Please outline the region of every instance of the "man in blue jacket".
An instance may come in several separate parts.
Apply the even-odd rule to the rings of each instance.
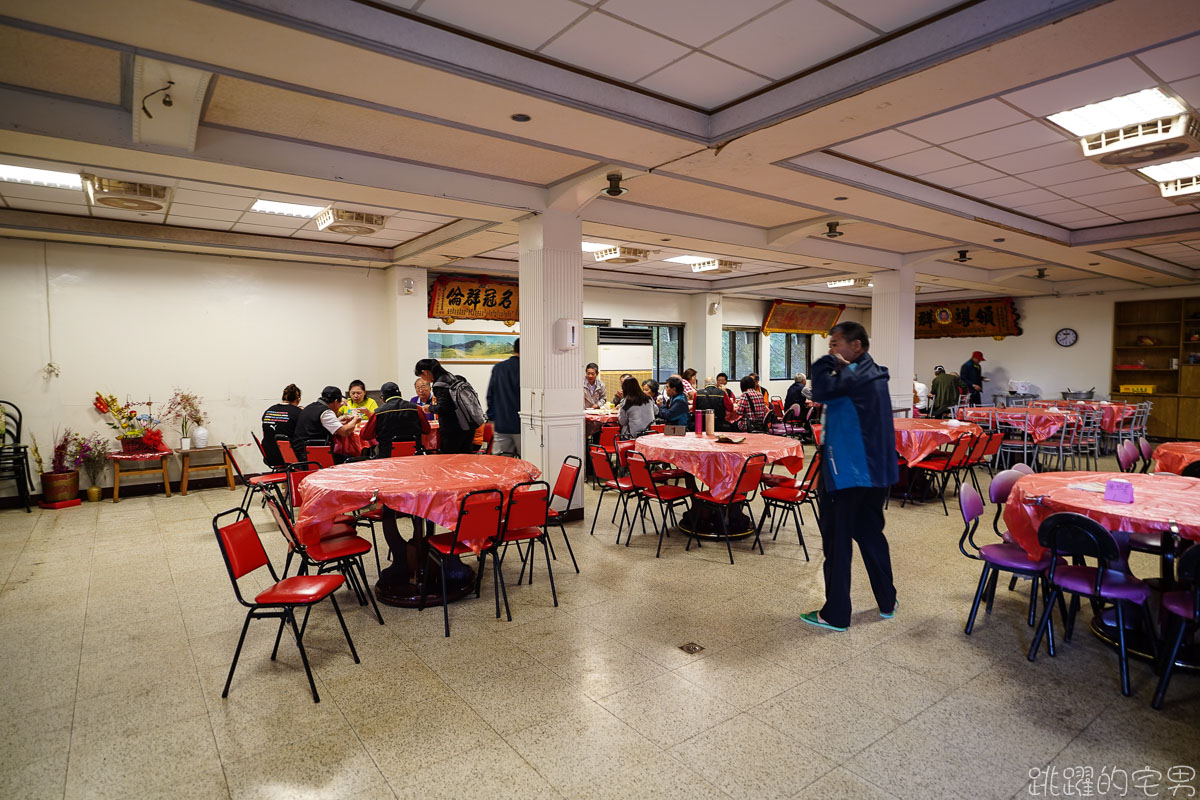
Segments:
[[[514,355],[494,367],[489,382],[487,393],[487,418],[493,421],[493,453],[498,454],[511,454],[520,455],[520,421],[519,417],[520,393],[519,338],[513,343]]]
[[[829,354],[816,361],[811,368],[813,401],[825,404],[825,424],[823,430],[819,525],[823,541],[826,602],[822,609],[801,615],[806,623],[837,631],[846,631],[851,621],[850,587],[853,540],[858,543],[881,617],[891,620],[897,606],[888,543],[883,534],[883,505],[891,486],[899,480],[887,369],[876,364],[868,352],[869,339],[863,326],[855,322],[842,322],[830,331]]]

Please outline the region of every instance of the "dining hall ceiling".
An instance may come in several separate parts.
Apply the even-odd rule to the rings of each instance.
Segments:
[[[1065,295],[1194,284],[1200,276],[1200,206],[1164,201],[1156,184],[1131,168],[1106,169],[1084,158],[1077,139],[1046,119],[1049,114],[1153,87],[1195,112],[1200,102],[1200,4],[1163,0],[891,0],[660,0],[515,0],[506,4],[450,0],[158,0],[152,14],[137,0],[44,0],[37,4],[0,6],[0,163],[164,185],[172,194],[161,210],[135,211],[92,205],[82,190],[0,180],[0,235],[373,266],[404,264],[439,270],[515,272],[518,220],[547,208],[551,189],[580,181],[599,195],[606,172],[622,172],[626,196],[593,200],[581,209],[585,241],[647,249],[647,260],[629,267],[602,263],[583,253],[586,283],[870,304],[870,287],[829,288],[827,281],[911,268],[923,297]],[[261,199],[379,214],[383,225],[367,236],[321,232],[312,219],[254,212],[249,206]],[[138,88],[159,88],[154,75],[201,87],[167,107]],[[667,259],[690,254],[738,262],[735,273],[699,273]],[[184,137],[155,140],[153,125],[183,120]]]

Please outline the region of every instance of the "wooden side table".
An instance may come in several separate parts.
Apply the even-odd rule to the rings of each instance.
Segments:
[[[161,473],[165,493],[167,497],[171,497],[171,490],[167,468],[167,457],[173,454],[171,450],[163,452],[135,453],[109,453],[108,458],[112,463],[114,468],[113,503],[119,502],[119,493],[122,470],[122,464],[158,461],[158,466],[138,469],[126,469],[124,474],[131,475]]]
[[[190,472],[199,472],[224,470],[229,490],[233,491],[235,487],[233,469],[229,454],[222,446],[207,446],[209,447],[174,450],[175,454],[181,456],[182,466],[180,485],[180,494],[186,496]],[[197,465],[191,465],[191,456],[203,454],[222,452],[222,461],[218,463]],[[226,445],[231,450],[239,445]]]

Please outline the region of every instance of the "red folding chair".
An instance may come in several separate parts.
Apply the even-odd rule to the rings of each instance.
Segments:
[[[764,454],[752,454],[747,457],[736,485],[730,496],[723,500],[718,499],[708,491],[696,492],[693,496],[693,501],[711,506],[718,515],[723,537],[726,543],[731,564],[734,563],[728,527],[728,516],[731,509],[738,506],[744,506],[747,510],[758,491],[767,462]],[[755,541],[762,555],[761,543],[756,529]],[[689,549],[693,537],[689,537],[688,544],[685,550]]]
[[[779,525],[791,515],[795,523],[799,541],[808,562],[809,556],[801,528],[803,521],[800,506],[807,503],[812,509],[815,518],[818,512],[815,501],[821,458],[819,449],[814,454],[802,481],[793,479],[786,482],[769,483],[767,478],[779,478],[783,476],[762,475],[762,485],[766,487],[759,493],[764,502],[764,509],[757,526],[755,539],[751,549],[756,546],[762,551],[760,536],[769,513],[772,524],[773,541],[777,538]],[[780,461],[802,461],[797,457],[788,457]],[[776,511],[783,512],[778,520],[775,516]],[[793,466],[787,465],[790,471]]]
[[[439,566],[441,575],[442,600],[446,638],[451,634],[448,613],[446,559],[450,556],[458,557],[474,554],[479,561],[475,593],[479,598],[483,567],[489,555],[493,558],[492,564],[496,597],[496,619],[500,617],[500,592],[504,593],[505,610],[508,620],[512,619],[499,562],[498,544],[500,540],[504,497],[498,489],[473,491],[462,498],[455,531],[426,537],[428,558]],[[419,610],[424,610],[430,569],[423,571]]]
[[[579,457],[572,455],[567,455],[564,460],[553,489],[551,501],[555,498],[564,499],[567,505],[561,511],[555,509],[551,506],[548,511],[548,522],[559,527],[571,557],[576,573],[580,571],[573,553],[564,525],[564,520],[572,506],[575,487],[582,467],[582,461]],[[553,555],[553,548],[551,544],[551,552]]]
[[[528,481],[513,486],[505,516],[500,543],[504,546],[499,559],[502,568],[503,558],[509,544],[515,544],[521,554],[520,544],[526,541],[529,545],[527,552],[521,555],[522,567],[518,579],[518,587],[522,581],[527,565],[529,569],[531,585],[533,578],[533,567],[534,545],[539,542],[543,546],[554,606],[559,606],[552,571],[547,526],[550,492],[550,485],[543,481]]]
[[[238,478],[246,488],[238,507],[248,510],[254,493],[266,493],[273,487],[277,488],[287,481],[285,472],[261,473],[253,475],[247,475],[241,471],[240,466],[232,451],[226,444],[222,442],[221,446],[237,474]]]
[[[939,494],[946,516],[948,516],[948,509],[945,502],[944,493],[950,478],[955,477],[957,487],[962,484],[958,473],[964,466],[977,437],[965,435],[957,440],[949,458],[940,458],[930,457],[909,465],[910,471],[910,481],[901,506],[911,498],[911,493],[917,476],[921,473],[928,474],[936,486],[938,475],[942,478]]]
[[[651,500],[656,501],[662,516],[662,524],[659,528],[658,520],[651,515],[659,536],[656,558],[660,557],[663,538],[667,533],[668,525],[668,517],[678,527],[678,523],[674,511],[677,506],[687,504],[694,492],[684,487],[660,484],[654,481],[647,462],[643,454],[635,451],[627,454],[627,461],[632,482],[638,493],[639,503],[634,512],[634,518],[641,516],[643,529],[645,533],[644,518],[645,512],[651,509]],[[625,546],[629,546],[633,528],[632,519]]]
[[[391,444],[391,458],[414,456],[416,454],[416,442],[398,441]]]
[[[317,463],[322,469],[334,467],[334,463],[332,449],[330,445],[319,445],[311,444],[306,447],[307,459],[308,461]]]
[[[277,446],[286,464],[293,464],[298,463],[300,459],[297,456],[293,448],[289,439],[285,436],[281,434],[276,437]]]
[[[596,507],[590,533],[593,535],[599,511],[604,495],[610,491],[617,491],[622,515],[621,523],[618,527],[617,543],[628,515],[627,504],[630,497],[636,495],[636,490],[631,479],[627,477],[619,477],[614,474],[610,463],[602,448],[597,445],[591,445],[588,450],[595,477],[600,482],[600,494],[596,502]],[[622,451],[618,449],[618,454],[627,461],[628,449]],[[617,506],[613,508],[612,522],[616,521]]]
[[[221,696],[227,697],[249,624],[253,619],[279,618],[280,623],[270,660],[275,661],[284,626],[290,624],[302,661],[315,704],[320,700],[302,640],[312,606],[328,598],[334,609],[355,663],[360,661],[334,595],[345,579],[340,575],[301,575],[280,579],[276,574],[253,524],[243,508],[223,512],[213,518],[212,524],[238,603],[249,608]],[[274,584],[257,593],[250,602],[243,597],[238,580],[267,566]],[[299,607],[305,607],[303,627],[296,626],[295,611]],[[221,525],[222,518],[235,515],[234,520]]]

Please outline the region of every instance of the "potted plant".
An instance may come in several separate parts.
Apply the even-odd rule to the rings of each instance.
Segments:
[[[208,437],[207,432],[202,426],[208,419],[206,414],[200,407],[201,399],[195,393],[175,387],[174,393],[167,403],[163,412],[163,419],[178,422],[181,439],[180,449],[191,449],[193,443],[198,447],[207,446]]]
[[[98,502],[103,495],[99,483],[109,463],[108,455],[110,451],[109,441],[99,434],[93,433],[81,442],[81,462],[91,484],[86,491],[88,502]]]
[[[56,437],[50,472],[43,472],[41,476],[43,503],[48,505],[77,499],[79,490],[78,469],[81,463],[81,445],[83,438],[67,427],[61,435]]]

